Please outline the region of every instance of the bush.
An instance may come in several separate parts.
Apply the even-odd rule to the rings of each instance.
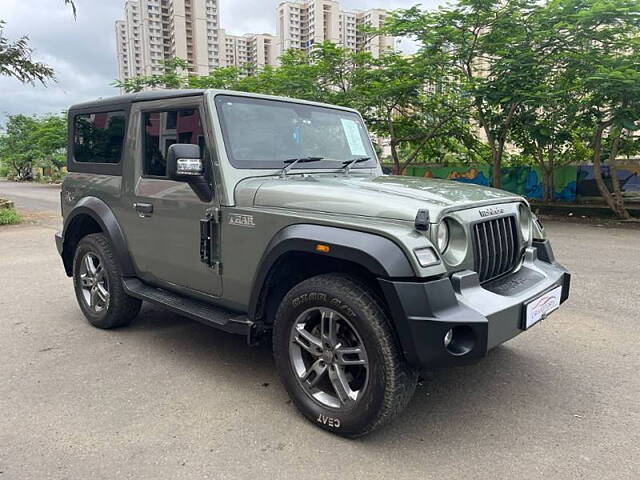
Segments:
[[[18,212],[13,208],[0,208],[0,225],[10,225],[17,224],[21,223],[22,219]]]

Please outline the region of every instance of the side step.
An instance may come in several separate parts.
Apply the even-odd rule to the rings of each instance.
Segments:
[[[257,323],[251,321],[245,316],[222,309],[200,301],[187,298],[165,290],[149,286],[136,278],[123,279],[123,284],[126,294],[150,302],[187,317],[230,333],[246,335],[250,344],[252,344],[260,332]]]

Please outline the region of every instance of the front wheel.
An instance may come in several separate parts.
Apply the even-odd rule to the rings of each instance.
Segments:
[[[303,415],[321,428],[346,437],[355,437],[367,434],[389,422],[404,409],[415,389],[417,376],[407,365],[402,356],[384,311],[369,288],[349,276],[338,274],[324,274],[305,280],[292,289],[284,298],[277,312],[274,330],[274,353],[279,374],[290,396]]]

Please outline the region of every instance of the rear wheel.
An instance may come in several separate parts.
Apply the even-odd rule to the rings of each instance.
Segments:
[[[374,294],[364,285],[352,278],[342,274],[325,274],[303,281],[287,294],[278,309],[274,331],[274,352],[279,373],[290,396],[303,415],[320,427],[343,436],[354,437],[366,434],[392,420],[406,405],[414,393],[417,377],[404,362],[388,321]]]
[[[96,327],[106,329],[127,325],[135,318],[141,307],[141,301],[125,294],[123,287],[121,272],[113,254],[109,240],[105,235],[100,233],[85,236],[79,242],[74,255],[73,271],[74,287],[78,303],[88,321]]]

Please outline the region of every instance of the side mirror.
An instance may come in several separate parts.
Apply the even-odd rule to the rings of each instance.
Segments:
[[[201,151],[199,145],[187,144],[174,144],[169,147],[167,154],[167,174],[169,178],[173,180],[191,182],[200,179],[204,174],[204,168],[201,156]]]

